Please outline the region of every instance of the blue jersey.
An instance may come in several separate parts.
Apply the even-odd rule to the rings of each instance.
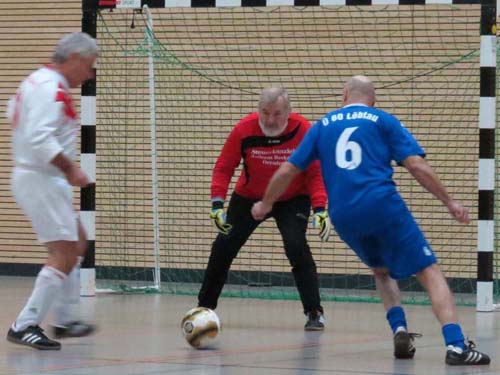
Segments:
[[[382,110],[360,104],[353,104],[329,113],[317,122],[309,131],[299,147],[290,157],[289,161],[303,171],[315,158],[320,160],[323,177],[329,200],[329,215],[337,230],[356,232],[356,228],[365,232],[387,224],[397,215],[408,209],[397,191],[393,176],[392,160],[399,163],[410,156],[416,155],[425,156],[424,152],[415,139],[396,117]]]

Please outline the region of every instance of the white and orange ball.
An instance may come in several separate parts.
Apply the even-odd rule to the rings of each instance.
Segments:
[[[181,325],[182,333],[189,345],[197,349],[204,349],[214,344],[216,338],[221,330],[221,325],[220,320],[216,313],[212,310],[204,307],[195,307],[187,312],[182,319]]]

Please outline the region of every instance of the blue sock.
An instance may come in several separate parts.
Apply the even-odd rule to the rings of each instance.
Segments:
[[[404,311],[402,307],[400,306],[394,306],[387,311],[386,317],[393,332],[395,334],[398,327],[402,327],[407,328],[407,324]]]
[[[464,350],[465,348],[465,339],[461,328],[459,324],[447,324],[442,327],[442,334],[443,334],[446,346],[451,345],[457,347],[459,347]]]

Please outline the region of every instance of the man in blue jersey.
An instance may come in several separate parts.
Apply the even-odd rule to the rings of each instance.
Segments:
[[[451,198],[433,170],[424,159],[425,153],[414,138],[395,116],[374,107],[375,101],[375,89],[371,81],[365,76],[353,76],[345,85],[343,92],[343,107],[326,115],[311,128],[299,147],[276,172],[270,181],[262,201],[255,203],[251,213],[257,221],[266,215],[294,177],[314,160],[319,159],[328,196],[330,217],[339,235],[373,271],[377,288],[387,313],[387,319],[394,334],[394,354],[396,358],[412,358],[415,352],[414,341],[415,334],[408,333],[405,314],[401,304],[400,290],[395,280],[416,276],[429,295],[434,313],[442,326],[442,331],[447,348],[445,363],[452,365],[481,365],[490,363],[489,356],[474,349],[474,344],[465,340],[457,315],[452,294],[438,265],[433,251],[396,188],[393,178],[392,160],[405,167],[420,184],[444,204],[453,218],[461,223],[467,224],[469,220],[468,210],[459,203]]]

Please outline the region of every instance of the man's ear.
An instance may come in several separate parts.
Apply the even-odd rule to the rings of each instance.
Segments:
[[[78,61],[78,60],[81,56],[79,54],[75,53],[70,53],[70,55],[69,55],[67,60],[72,61]]]
[[[344,104],[345,102],[346,104],[348,96],[348,92],[347,88],[344,87],[342,94],[342,98]]]

